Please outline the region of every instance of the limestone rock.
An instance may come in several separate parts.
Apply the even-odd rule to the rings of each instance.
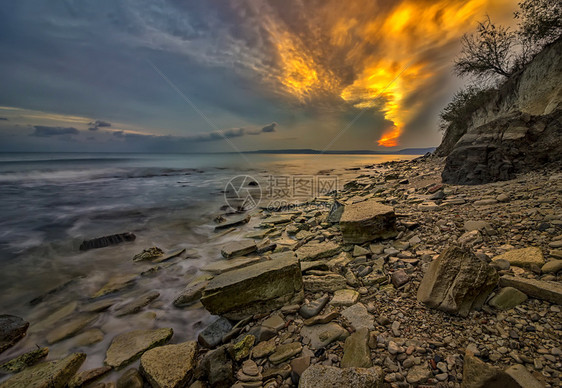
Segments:
[[[431,376],[431,372],[426,365],[416,365],[409,370],[406,379],[408,383],[413,384],[417,384],[426,382]]]
[[[499,369],[485,363],[475,356],[474,354],[467,352],[464,357],[463,378],[461,388],[496,388],[517,387],[513,382],[512,378]]]
[[[233,349],[234,355],[234,360],[239,361],[248,357],[253,346],[255,342],[255,336],[251,335],[246,335],[242,340],[235,344]]]
[[[365,306],[361,303],[357,303],[343,310],[341,314],[351,325],[356,331],[364,327],[370,330],[374,330],[374,317],[370,314]]]
[[[555,282],[543,281],[510,276],[502,276],[500,280],[500,285],[503,287],[511,287],[515,288],[529,296],[539,299],[546,300],[557,304],[562,305],[562,284]]]
[[[85,353],[74,353],[63,359],[49,362],[44,362],[29,368],[27,368],[0,384],[0,388],[26,388],[30,387],[37,388],[62,388],[66,386],[68,382],[80,367],[86,358]]]
[[[430,264],[423,278],[418,290],[417,299],[430,307],[451,313],[457,313],[462,316],[467,316],[471,309],[479,309],[498,282],[498,275],[495,269],[487,263],[477,258],[470,250],[457,247],[449,247],[435,260]]]
[[[347,338],[344,345],[344,353],[341,362],[341,368],[353,367],[368,368],[372,366],[370,351],[368,344],[369,336],[369,330],[365,327],[358,330]]]
[[[197,378],[207,381],[211,387],[230,387],[234,381],[233,362],[228,353],[226,346],[222,346],[205,355],[200,364],[203,376]]]
[[[341,275],[333,273],[328,273],[325,275],[320,276],[312,275],[304,276],[303,278],[304,286],[305,290],[311,292],[334,292],[338,290],[346,287],[347,283],[346,279]]]
[[[222,338],[231,331],[233,326],[229,320],[225,318],[220,317],[204,329],[198,336],[198,341],[203,347],[210,348],[214,348],[222,343]]]
[[[127,287],[133,283],[138,276],[135,274],[128,274],[124,275],[118,275],[111,278],[102,288],[92,295],[92,298],[97,298],[123,289]]]
[[[265,313],[288,304],[299,303],[304,297],[302,276],[299,263],[293,252],[283,252],[271,255],[271,260],[263,262],[244,268],[235,270],[219,275],[211,280],[203,293],[201,301],[207,310],[216,315],[221,315],[227,318],[237,320],[242,319],[249,315],[260,313]]]
[[[302,328],[301,333],[302,336],[309,341],[310,347],[313,349],[319,349],[324,347],[337,340],[342,340],[348,336],[347,330],[335,323],[326,323],[328,324],[323,324],[311,326],[306,326]]]
[[[542,266],[541,271],[544,273],[550,273],[555,274],[561,271],[562,271],[562,260],[553,260],[548,262]]]
[[[85,314],[86,315],[79,316],[59,326],[47,334],[46,338],[48,343],[51,344],[58,342],[62,340],[70,337],[77,333],[97,318],[97,315]]]
[[[333,298],[330,303],[331,305],[336,306],[350,306],[354,304],[358,301],[359,297],[359,293],[357,291],[350,289],[343,289],[335,291]]]
[[[497,295],[496,295],[489,301],[489,305],[498,309],[503,310],[507,310],[512,308],[522,303],[527,300],[527,295],[520,291],[512,287],[505,287],[500,290]]]
[[[512,266],[524,267],[528,268],[534,265],[541,267],[545,262],[540,248],[532,247],[526,247],[528,248],[515,249],[494,257],[493,261],[501,259],[508,261]]]
[[[515,381],[517,387],[526,388],[544,388],[544,385],[537,380],[524,366],[520,364],[516,364],[506,369],[505,372],[508,375]]]
[[[170,328],[162,328],[151,330],[135,330],[118,335],[114,337],[106,353],[105,364],[115,368],[120,368],[130,362],[138,358],[145,352],[150,349],[165,343],[172,337],[174,331]]]
[[[116,385],[117,388],[143,388],[143,380],[138,370],[134,368],[130,368],[123,373],[118,379]]]
[[[269,356],[269,361],[274,364],[279,364],[285,361],[298,354],[302,351],[302,346],[300,342],[291,342],[291,343],[280,345],[275,349],[274,353]]]
[[[25,321],[21,318],[16,316],[2,314],[4,315],[0,315],[0,353],[7,349],[11,347],[21,339],[26,333],[30,323]]]
[[[79,388],[88,385],[97,379],[101,378],[101,377],[109,372],[112,368],[108,366],[105,366],[97,368],[79,372],[73,376],[71,380],[67,383],[69,388]]]
[[[39,361],[47,356],[49,352],[49,348],[45,347],[43,348],[39,348],[23,354],[12,359],[6,362],[0,366],[0,373],[10,374],[19,372],[24,369],[35,364]]]
[[[258,257],[239,257],[227,260],[221,260],[213,262],[204,266],[201,270],[208,272],[212,274],[219,274],[233,270],[246,267],[266,260],[264,259],[266,258],[257,256]]]
[[[140,372],[150,383],[153,388],[176,388],[183,387],[191,378],[195,366],[198,347],[196,341],[190,341],[175,345],[169,345],[157,347],[147,351],[141,356],[140,363]]]
[[[188,306],[197,302],[202,296],[204,291],[208,284],[208,280],[197,280],[187,285],[185,289],[174,299],[173,305],[177,307],[183,307]]]
[[[251,240],[242,240],[240,241],[235,241],[230,243],[221,249],[221,253],[224,258],[228,259],[233,258],[239,256],[243,256],[247,254],[251,253],[257,250],[256,244]]]
[[[139,261],[152,260],[157,259],[162,256],[164,255],[164,251],[158,247],[154,246],[154,247],[149,248],[142,251],[141,253],[137,254],[133,257],[133,261],[137,262]]]
[[[160,293],[156,291],[148,291],[131,302],[121,307],[116,310],[116,316],[120,317],[125,315],[134,314],[140,311],[141,309],[149,304],[160,296]]]
[[[329,241],[327,242],[320,242],[322,243],[312,242],[304,245],[297,249],[296,252],[298,258],[301,262],[306,261],[311,261],[318,260],[324,258],[328,258],[337,255],[341,251],[341,247],[337,244],[333,242]]]
[[[393,208],[382,204],[376,200],[372,199],[366,201],[345,206],[344,211],[340,220],[340,226],[343,237],[345,243],[352,244],[359,244],[381,238],[385,239],[397,236],[396,225],[396,217]]]
[[[300,379],[299,388],[317,388],[321,387],[344,388],[382,388],[384,379],[383,369],[379,367],[367,368],[340,368],[315,364],[306,369],[302,374]]]

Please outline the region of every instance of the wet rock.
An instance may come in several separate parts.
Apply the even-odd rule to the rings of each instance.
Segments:
[[[359,297],[359,293],[357,291],[350,289],[344,289],[338,290],[334,293],[334,296],[330,302],[331,305],[336,306],[350,306],[354,304],[358,301]]]
[[[334,292],[338,290],[346,287],[347,283],[346,279],[341,275],[333,273],[328,273],[325,275],[320,276],[312,275],[304,276],[303,281],[305,290],[309,292]]]
[[[234,227],[236,227],[247,223],[250,221],[251,217],[252,216],[248,215],[241,218],[236,218],[220,224],[216,226],[215,225],[215,230],[221,230],[228,229]]]
[[[492,259],[493,261],[502,259],[508,261],[510,265],[515,266],[529,268],[534,265],[541,267],[545,262],[540,248],[532,247],[517,249],[511,250],[503,254],[496,256]]]
[[[512,308],[526,301],[528,297],[524,293],[512,287],[504,287],[489,301],[489,305],[498,309],[503,310],[507,310]]]
[[[544,273],[550,273],[555,274],[561,271],[562,271],[562,260],[553,260],[548,262],[542,266],[541,271]]]
[[[0,365],[0,373],[8,374],[20,372],[22,370],[35,364],[47,356],[49,352],[49,348],[45,347],[43,348],[39,348],[23,354],[12,359],[4,364]]]
[[[224,258],[229,259],[240,256],[246,255],[256,251],[257,247],[255,243],[251,240],[243,240],[241,241],[235,241],[230,243],[222,248],[221,254]]]
[[[177,307],[185,307],[193,304],[200,300],[202,296],[204,291],[208,284],[208,280],[199,279],[187,285],[185,289],[174,299],[173,305]]]
[[[348,336],[347,330],[335,323],[326,323],[328,324],[323,324],[311,326],[306,326],[301,329],[301,336],[306,339],[312,349],[319,349],[324,347],[337,340],[342,340]]]
[[[374,317],[370,314],[365,306],[361,303],[358,303],[349,307],[348,307],[341,312],[341,314],[351,325],[355,330],[359,330],[359,329],[364,327],[370,330],[374,330]]]
[[[158,247],[154,246],[152,247],[144,250],[140,253],[136,254],[133,258],[133,262],[146,261],[144,260],[149,261],[157,259],[164,255],[164,251]]]
[[[104,333],[98,329],[94,328],[92,329],[86,330],[75,336],[70,340],[73,346],[79,347],[82,346],[88,346],[100,342],[104,339]]]
[[[115,245],[124,242],[128,242],[133,241],[137,238],[133,233],[127,232],[126,233],[111,235],[83,241],[79,248],[81,251],[106,247],[111,245]]]
[[[330,299],[330,295],[326,294],[321,297],[307,304],[304,304],[300,307],[299,312],[300,315],[305,318],[310,318],[320,313],[326,305]]]
[[[41,363],[29,368],[27,368],[0,384],[0,388],[26,388],[30,387],[37,388],[62,388],[66,386],[68,382],[80,367],[86,358],[85,353],[74,353],[61,360],[46,362]]]
[[[300,266],[293,252],[283,252],[271,255],[272,260],[263,262],[244,268],[235,270],[219,275],[211,280],[203,293],[201,301],[207,310],[216,315],[221,315],[227,318],[238,320],[250,315],[268,312],[287,304],[299,303],[304,298],[303,283]]]
[[[46,338],[48,343],[52,344],[73,336],[97,318],[97,315],[86,314],[86,315],[79,316],[59,326],[47,334]]]
[[[93,369],[79,372],[71,378],[71,379],[68,383],[68,388],[78,388],[90,384],[97,379],[101,378],[101,377],[109,372],[112,368],[108,366],[104,366],[97,368]]]
[[[435,260],[430,264],[423,278],[418,290],[417,299],[430,307],[451,313],[457,313],[462,316],[467,316],[471,309],[479,309],[498,282],[498,274],[494,268],[479,259],[468,249],[456,247],[449,247]]]
[[[116,383],[116,388],[143,388],[144,383],[142,377],[137,369],[133,368],[130,368],[123,373],[118,379]]]
[[[120,368],[141,356],[144,352],[157,346],[162,345],[169,341],[173,334],[173,330],[170,327],[150,330],[135,330],[118,335],[114,337],[106,353],[105,364],[115,368]]]
[[[344,353],[341,362],[341,367],[344,368],[351,367],[368,368],[372,366],[370,351],[368,344],[369,336],[369,330],[365,327],[358,330],[347,338],[344,345]]]
[[[279,364],[285,361],[298,354],[302,351],[302,345],[298,342],[293,342],[286,344],[280,345],[275,349],[274,353],[269,356],[269,361],[274,364]]]
[[[342,388],[346,387],[361,388],[383,388],[384,376],[381,367],[365,368],[339,368],[317,364],[311,366],[305,370],[300,379],[299,388],[312,388],[327,387]]]
[[[191,378],[195,364],[198,346],[195,340],[174,345],[169,345],[157,347],[147,351],[141,356],[140,363],[140,373],[148,380],[152,387],[157,388],[177,388],[185,386]]]
[[[345,206],[344,211],[340,220],[340,226],[343,237],[345,243],[352,244],[350,243],[359,244],[381,238],[385,239],[397,236],[396,225],[396,218],[393,208],[371,199],[366,201]]]
[[[17,343],[20,339],[26,335],[27,330],[29,326],[29,322],[24,321],[22,318],[15,316],[2,314],[0,317],[0,353],[11,347]]]
[[[183,254],[186,250],[185,248],[181,248],[164,254],[154,259],[152,259],[152,262],[156,264],[164,262],[176,257],[177,257]],[[189,254],[188,252],[188,256],[189,258]]]
[[[555,282],[543,281],[510,276],[502,276],[500,280],[500,285],[503,287],[511,287],[515,288],[529,296],[539,299],[546,300],[557,304],[562,305],[562,284]]]
[[[198,336],[198,341],[201,346],[208,348],[214,348],[222,343],[222,338],[231,331],[233,326],[229,320],[223,317],[220,317],[204,329]]]
[[[80,309],[81,312],[92,312],[90,313],[98,312],[102,312],[108,309],[116,303],[116,300],[112,299],[105,299],[101,300],[82,306]],[[75,308],[70,307],[73,304],[77,304],[77,302],[73,302],[68,305],[62,308],[69,308],[68,312],[65,316],[73,312]]]
[[[122,307],[116,309],[115,314],[117,317],[126,316],[124,315],[134,314],[140,311],[141,309],[149,304],[160,296],[160,293],[156,291],[148,291],[131,302]]]
[[[246,335],[242,340],[235,344],[233,349],[234,353],[234,360],[239,361],[248,357],[253,346],[255,342],[255,337],[252,335]]]
[[[330,241],[321,243],[313,242],[309,243],[302,246],[296,250],[297,257],[301,261],[312,261],[331,257],[337,255],[341,251],[341,247],[337,244]]]
[[[136,279],[138,275],[134,274],[128,274],[124,275],[118,275],[111,278],[102,288],[92,295],[92,298],[96,298],[104,296],[111,293],[119,291],[131,285]]]

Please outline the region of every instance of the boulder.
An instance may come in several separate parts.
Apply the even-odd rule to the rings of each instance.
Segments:
[[[344,345],[344,353],[341,362],[341,368],[353,367],[368,368],[372,366],[370,351],[368,344],[369,336],[369,330],[365,327],[358,330],[347,338]]]
[[[133,241],[137,238],[133,233],[127,232],[125,233],[105,236],[89,240],[84,240],[80,246],[79,249],[83,251],[93,249],[106,247],[112,245],[118,244],[124,242]]]
[[[515,288],[529,296],[539,299],[545,300],[562,306],[562,284],[555,282],[543,281],[518,277],[508,276],[501,276],[500,283],[501,287],[511,287]]]
[[[382,204],[376,200],[372,199],[366,201],[345,206],[344,210],[339,223],[345,244],[359,244],[381,238],[386,239],[397,236],[396,223],[396,217],[393,208]]]
[[[509,265],[529,268],[535,265],[541,267],[545,262],[540,248],[534,247],[526,247],[528,248],[515,249],[494,257],[491,261],[501,260],[505,260],[511,264]]]
[[[522,303],[527,300],[527,295],[520,291],[512,287],[504,287],[489,301],[489,305],[498,309],[503,310],[507,310],[512,308]]]
[[[224,258],[228,259],[240,256],[244,256],[257,250],[256,244],[251,240],[243,240],[239,241],[235,241],[230,243],[222,248],[221,253]]]
[[[312,261],[331,257],[337,254],[341,251],[341,247],[337,244],[332,241],[317,243],[319,242],[312,242],[304,245],[297,249],[296,252],[298,258],[301,262],[306,261]]]
[[[344,388],[383,388],[384,376],[382,368],[378,367],[368,368],[340,368],[315,364],[306,369],[301,376],[299,384],[299,388],[317,388],[321,387]]]
[[[229,319],[240,320],[250,315],[269,312],[284,305],[298,303],[304,298],[303,281],[299,262],[293,252],[288,251],[271,255],[271,260],[221,274],[211,280],[203,293],[201,301],[208,311],[216,315],[222,315]]]
[[[0,384],[0,388],[26,388],[30,387],[37,388],[62,388],[66,386],[69,381],[74,375],[87,357],[84,353],[74,353],[63,359],[49,362],[44,362],[29,368],[27,368]]]
[[[157,346],[165,344],[173,336],[173,331],[170,327],[150,330],[135,330],[118,335],[114,337],[107,351],[104,363],[114,368],[120,368],[139,357],[148,350]]]
[[[0,353],[11,347],[17,343],[20,339],[26,335],[29,324],[30,323],[17,316],[1,314],[0,317]]]
[[[140,363],[140,372],[147,380],[153,388],[177,388],[184,387],[191,379],[196,362],[196,358],[198,347],[196,341],[191,341],[173,345],[169,345],[157,347],[147,351],[141,356]]]
[[[431,262],[423,278],[418,290],[417,299],[430,307],[451,313],[456,313],[462,316],[467,316],[472,309],[479,309],[497,284],[499,277],[495,269],[487,263],[479,259],[468,248],[449,247],[435,260]]]

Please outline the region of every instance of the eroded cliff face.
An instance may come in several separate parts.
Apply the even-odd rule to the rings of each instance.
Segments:
[[[452,148],[447,157],[442,177],[444,182],[458,184],[477,184],[514,178],[515,174],[539,168],[545,164],[562,161],[562,38],[541,51],[521,72],[511,77],[490,100],[474,113],[465,134],[447,133],[439,150],[443,154]]]

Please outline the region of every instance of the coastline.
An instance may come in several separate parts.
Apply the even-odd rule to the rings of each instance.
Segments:
[[[301,261],[304,289],[304,304],[327,295],[333,298],[338,288],[322,281],[331,276],[339,288],[350,290],[342,295],[343,301],[327,303],[316,313],[328,320],[307,326],[298,306],[285,305],[269,312],[223,326],[218,347],[224,351],[209,351],[200,343],[190,362],[189,380],[208,381],[213,374],[213,362],[231,362],[231,376],[225,376],[231,385],[237,381],[240,386],[293,386],[308,365],[340,366],[351,346],[363,363],[367,353],[374,374],[380,374],[382,380],[399,387],[414,384],[448,384],[455,387],[461,384],[467,349],[487,360],[487,364],[504,369],[514,364],[524,365],[548,387],[560,384],[559,342],[562,326],[562,317],[559,305],[533,297],[513,309],[501,311],[487,305],[465,317],[428,308],[417,301],[416,293],[429,263],[436,259],[449,245],[464,244],[486,262],[503,253],[531,246],[539,248],[545,264],[561,259],[559,245],[562,241],[562,217],[560,213],[562,185],[561,172],[551,171],[527,173],[510,181],[474,186],[454,186],[441,184],[442,160],[430,157],[412,161],[390,162],[351,171],[359,176],[346,184],[338,199],[342,204],[351,205],[374,199],[394,208],[397,218],[397,235],[393,238],[357,244],[344,243],[337,223],[326,222],[332,200],[329,195],[312,202],[305,201],[288,212],[254,209],[249,212],[250,221],[215,239],[213,257],[218,257],[224,247],[254,231],[254,238],[242,238],[244,242],[252,239],[262,252],[242,255],[252,260],[244,262],[239,258],[218,260],[227,266],[241,268],[265,261],[275,252],[294,251]],[[535,263],[522,266],[510,265],[496,268],[500,276],[513,275],[545,281],[560,281],[560,275],[541,272],[541,266]],[[331,342],[315,349],[312,345],[320,333],[305,329],[326,324],[336,331]],[[362,333],[355,319],[368,322],[367,345],[354,333]],[[168,264],[189,263],[189,251],[186,256],[158,265],[166,273]],[[115,381],[122,373],[105,371],[100,381]],[[365,307],[359,317],[343,312],[360,304]],[[102,367],[104,361],[97,357],[87,363],[88,368]],[[197,298],[185,309],[191,311],[203,308]],[[215,318],[201,319],[199,332],[203,331]],[[171,343],[195,340],[180,335],[172,337]],[[245,360],[249,357],[256,362],[258,373],[253,376],[253,364]],[[254,333],[254,345],[245,342],[250,332]],[[4,355],[15,355],[23,349],[15,347]],[[229,271],[223,267],[215,270],[210,276]],[[192,286],[211,279],[198,277]],[[163,327],[155,320],[147,328]],[[61,322],[70,322],[69,315],[61,317]],[[263,350],[261,357],[249,353]],[[78,334],[90,321],[71,334]],[[239,356],[240,347],[249,354]],[[153,373],[144,369],[145,378]]]

